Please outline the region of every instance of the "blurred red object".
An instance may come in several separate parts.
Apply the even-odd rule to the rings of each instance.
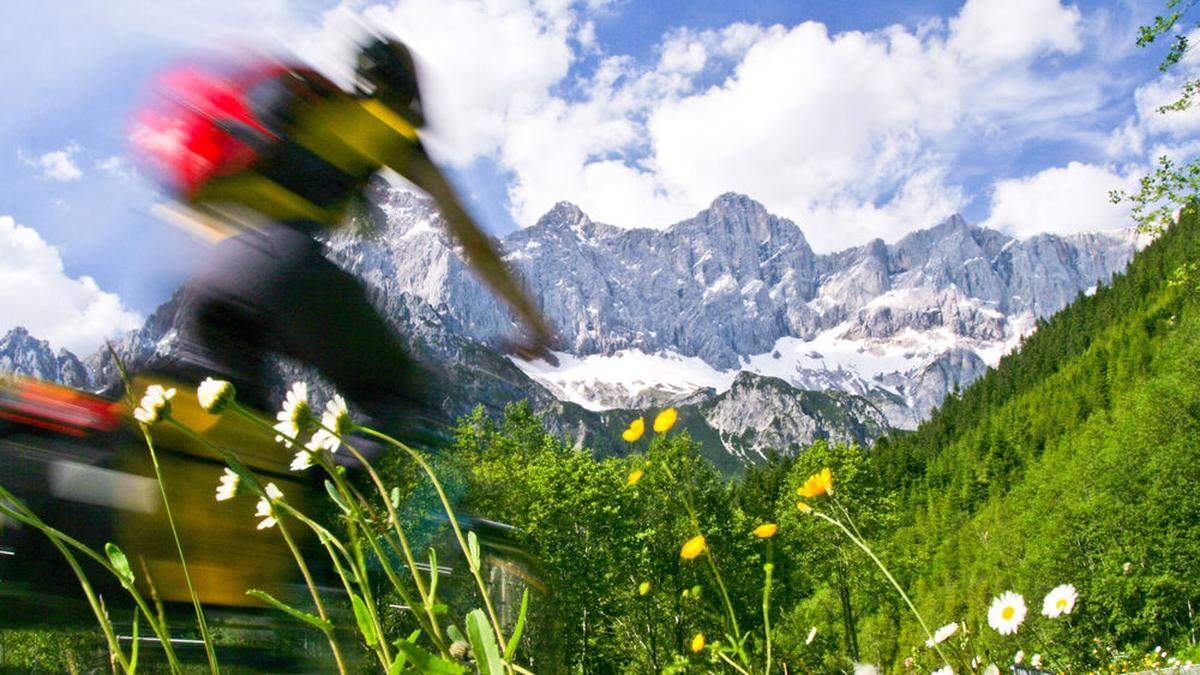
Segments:
[[[12,381],[9,387],[0,387],[0,419],[79,437],[85,436],[93,432],[110,432],[118,427],[122,420],[122,406],[112,401],[70,388],[43,381],[23,378]]]
[[[135,113],[130,138],[136,152],[166,186],[185,200],[210,178],[237,172],[249,166],[256,158],[255,141],[266,142],[276,138],[255,116],[249,92],[258,83],[288,71],[288,66],[270,59],[261,59],[243,64],[223,64],[211,66],[184,65],[165,72],[153,82],[150,102]]]

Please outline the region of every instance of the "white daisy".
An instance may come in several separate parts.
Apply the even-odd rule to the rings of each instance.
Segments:
[[[859,663],[854,665],[854,675],[879,675],[878,668],[871,664]]]
[[[958,625],[955,621],[943,626],[935,631],[931,639],[926,640],[926,647],[931,648],[936,644],[940,644],[953,635],[958,629]]]
[[[216,490],[216,501],[225,501],[231,499],[236,496],[240,481],[240,476],[228,468],[225,468],[223,473],[220,478],[218,486]]]
[[[169,416],[170,410],[170,400],[176,393],[176,389],[165,389],[160,385],[155,384],[148,386],[138,406],[133,412],[134,417],[139,421],[148,425],[157,423]]]
[[[275,441],[283,443],[287,448],[291,448],[297,437],[312,424],[312,412],[307,399],[308,393],[307,383],[302,382],[295,382],[287,393],[282,407],[276,417],[278,421],[273,428],[280,433],[275,437]]]
[[[1024,658],[1024,654],[1023,650],[1018,650],[1014,656],[1013,660],[1015,664],[1020,664]]]
[[[330,430],[338,436],[343,436],[350,432],[353,425],[346,402],[341,396],[335,394],[326,404],[321,420],[321,425]]]
[[[1036,669],[1040,669],[1042,664],[1042,658],[1039,653],[1035,653],[1030,661],[1031,666]]]
[[[998,666],[994,663],[990,663],[983,671],[983,675],[999,675],[1000,673]]]
[[[954,675],[953,669],[948,665],[933,671],[932,675]]]
[[[290,465],[290,470],[295,471],[303,471],[309,468],[313,465],[313,457],[311,452],[306,449],[299,449],[296,453]]]
[[[1056,618],[1072,612],[1078,598],[1078,594],[1074,586],[1070,584],[1063,584],[1051,590],[1044,598],[1042,612],[1046,616],[1050,618]]]
[[[232,383],[224,380],[218,380],[208,377],[197,387],[197,395],[199,404],[203,409],[211,414],[219,414],[233,401],[235,394],[235,389]]]
[[[1015,634],[1026,616],[1027,609],[1023,597],[1011,591],[1006,591],[994,599],[988,611],[988,622],[990,626],[1002,635]]]
[[[338,437],[323,428],[319,428],[312,436],[309,441],[305,446],[310,452],[318,452],[323,449],[335,452],[340,446],[340,441]]]
[[[283,495],[282,491],[273,483],[269,483],[264,487],[268,497],[260,498],[256,504],[256,517],[262,518],[256,528],[260,530],[272,527],[278,522],[274,512],[271,500],[281,499]]]

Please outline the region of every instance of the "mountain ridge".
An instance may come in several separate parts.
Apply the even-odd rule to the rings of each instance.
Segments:
[[[738,370],[773,353],[788,363],[762,366],[762,374],[784,377],[800,388],[834,388],[853,393],[872,391],[896,426],[913,427],[948,391],[965,385],[1006,352],[1041,319],[1122,268],[1139,244],[1128,232],[1019,238],[970,224],[957,215],[888,244],[879,240],[833,253],[815,254],[797,223],[770,214],[763,205],[743,195],[725,193],[697,215],[660,229],[628,229],[592,221],[578,206],[561,201],[531,226],[498,240],[507,261],[521,274],[535,301],[559,332],[559,357],[619,356],[631,352],[700,358],[727,387]],[[410,291],[426,299],[452,319],[463,333],[492,345],[518,328],[471,272],[444,233],[428,200],[393,190],[382,195],[383,235],[370,245],[345,232],[330,237],[331,254],[354,272],[371,274],[383,258],[399,274],[381,284],[387,294]],[[642,400],[642,388],[600,378],[573,384],[569,374],[517,364],[528,374],[571,399],[601,410]],[[818,345],[837,341],[837,359],[814,363],[788,351],[814,341]],[[921,386],[922,375],[939,359],[950,382]],[[868,368],[855,361],[855,349],[878,354],[880,363]],[[587,400],[588,391],[610,391],[605,398]]]
[[[966,223],[959,215],[886,245],[881,239],[831,254],[814,254],[799,226],[744,195],[724,193],[705,211],[660,230],[631,230],[593,221],[577,206],[560,201],[532,227],[508,234],[498,245],[564,339],[561,368],[499,356],[494,347],[518,327],[466,264],[428,198],[397,190],[382,190],[375,204],[326,240],[328,256],[364,282],[373,302],[422,357],[458,385],[439,405],[449,415],[459,415],[481,402],[498,406],[528,398],[556,432],[605,453],[622,451],[615,430],[643,410],[675,403],[693,420],[695,433],[713,440],[713,452],[744,460],[760,456],[772,445],[788,452],[822,437],[867,444],[890,427],[913,427],[949,394],[973,380],[1034,325],[1033,310],[1046,311],[1109,275],[1132,254],[1133,242],[1109,235],[1049,236],[1020,240]],[[121,359],[136,367],[173,350],[178,293],[149,316],[145,325],[113,343]],[[38,351],[25,340],[12,342],[10,370],[61,381],[44,354],[22,356],[15,351]],[[112,355],[104,349],[84,360],[85,381],[100,389],[118,382]],[[276,379],[315,378],[315,373],[280,363]],[[1050,272],[1049,291],[1020,277]],[[1009,301],[1030,309],[1025,326],[1010,311]],[[1029,298],[1004,298],[1008,287],[1028,289]],[[997,277],[1020,282],[997,287]],[[1049,255],[1057,264],[1037,264]]]

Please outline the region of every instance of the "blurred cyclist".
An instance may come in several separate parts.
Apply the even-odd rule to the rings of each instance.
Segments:
[[[371,177],[389,167],[431,195],[473,268],[522,320],[527,335],[514,350],[521,358],[554,358],[547,349],[552,333],[488,239],[465,210],[442,173],[425,152],[417,131],[425,124],[417,73],[410,51],[397,40],[374,38],[359,50],[355,91],[348,93],[311,69],[266,60],[225,74],[187,67],[161,79],[167,105],[144,110],[136,124],[133,139],[167,174],[177,194],[193,213],[220,223],[253,221],[216,245],[205,266],[184,287],[178,316],[179,346],[171,363],[157,365],[193,379],[208,375],[233,381],[245,402],[267,408],[266,369],[270,354],[282,354],[314,366],[341,391],[373,417],[394,418],[397,410],[422,407],[421,377],[401,342],[370,303],[360,282],[325,258],[316,235],[343,222],[349,205],[362,196]]]

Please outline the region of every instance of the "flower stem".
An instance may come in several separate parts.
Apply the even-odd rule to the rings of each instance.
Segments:
[[[110,654],[110,660],[115,668],[118,664],[125,673],[132,673],[131,665],[121,649],[112,628],[111,622],[85,574],[74,555],[63,543],[48,531],[39,527],[35,524],[26,521],[19,515],[8,508],[6,504],[0,502],[0,514],[7,514],[15,519],[41,529],[57,550],[61,553],[79,581],[86,598],[99,624],[107,642]]]
[[[351,510],[353,519],[362,524],[365,532],[364,537],[378,560],[388,579],[405,604],[411,608],[416,606],[410,593],[396,573],[382,548],[366,526],[367,522],[350,488],[334,466],[328,464],[326,458],[321,458],[322,466],[331,477],[339,492]],[[432,626],[436,621],[427,605],[425,615],[414,610],[413,614],[423,630],[427,632],[440,652],[444,655],[449,654],[440,632],[435,632]],[[418,572],[413,565],[410,570]]]
[[[54,542],[59,542],[82,553],[93,560],[113,576],[122,581],[122,585],[147,618],[159,639],[172,671],[178,673],[182,671],[173,649],[164,623],[160,623],[132,584],[124,584],[122,576],[107,559],[76,539],[44,523],[18,499],[4,488],[0,487],[0,497],[19,508],[21,512],[15,511],[6,504],[0,503],[0,513],[4,513],[25,524],[40,530]],[[103,606],[100,602],[97,606],[103,615]]]
[[[749,666],[749,660],[741,644],[742,636],[732,604],[722,577],[716,564],[711,549],[706,543],[704,550],[710,570],[721,593],[732,631],[737,642],[739,655],[743,662]],[[680,496],[687,512],[695,534],[699,536],[703,536],[695,510],[687,493],[683,491]],[[669,479],[674,483],[679,484],[679,482],[665,461],[663,467]]]
[[[310,572],[298,548],[291,537],[283,521],[277,518],[277,525],[282,536],[293,556],[301,572],[321,620],[328,622],[327,614]],[[346,670],[339,647],[332,631],[328,629],[324,631],[331,648],[339,673],[346,674]],[[272,501],[272,512],[274,515],[274,505]]]
[[[773,566],[773,541],[767,540],[767,562],[764,567],[765,577],[763,591],[762,605],[765,647],[765,666],[763,672],[767,675],[771,674],[772,656],[772,641],[770,624],[769,601],[772,584]]]
[[[358,573],[353,561],[343,545],[330,531],[318,524],[290,505],[282,501],[279,506],[311,529],[325,548],[348,596],[352,593],[351,580],[343,564],[343,556],[347,565],[354,573],[354,585],[363,591],[366,581]],[[368,608],[371,612],[371,616],[377,635],[384,635],[383,627],[373,603],[368,602]],[[376,647],[376,651],[385,670],[390,667],[390,655]],[[381,644],[386,641],[380,640]]]
[[[171,509],[164,481],[151,435],[148,426],[138,422],[146,442],[159,487],[165,513],[179,558],[184,579],[193,605],[211,673],[218,675],[220,670],[207,624],[199,599],[195,591],[181,541]]]
[[[347,449],[364,468],[374,484],[384,505],[393,528],[396,533],[407,565],[411,572],[425,611],[429,617],[429,622],[433,632],[432,637],[439,645],[442,640],[441,630],[435,614],[433,612],[433,601],[418,568],[407,538],[402,529],[398,516],[382,481],[373,467],[361,453],[335,431],[321,425],[330,433],[338,437]]]
[[[744,675],[750,675],[749,671],[739,665],[722,652],[716,652],[719,657],[727,663],[733,668],[740,673]]]
[[[366,521],[360,509],[355,494],[335,467],[321,454],[316,454],[322,467],[328,473],[349,509],[352,517],[365,525]],[[403,584],[373,537],[368,535],[367,539],[390,582],[405,604],[411,607],[416,606],[407,588]],[[414,615],[424,631],[429,635],[443,656],[449,654],[439,630],[435,628],[436,620],[414,611]],[[250,410],[233,401],[230,405],[230,409],[257,426],[273,437],[279,432]],[[299,444],[299,440],[293,439],[292,444]],[[412,572],[417,573],[415,566],[411,566]]]
[[[839,528],[849,539],[868,555],[901,596],[921,626],[939,656],[946,665],[952,667],[949,661],[919,612],[907,594],[879,559],[863,541],[858,538],[841,522],[813,509],[812,514],[823,519]]]
[[[196,616],[210,670],[213,675],[219,675],[220,670],[205,616],[191,578],[190,572],[172,512],[165,484],[148,424],[137,421],[146,443],[155,473],[166,516],[181,565],[182,572]],[[136,407],[131,381],[125,366],[112,347],[107,345],[124,383],[127,402],[131,408]]]
[[[422,469],[430,479],[438,494],[460,548],[469,561],[472,560],[469,547],[463,535],[452,506],[441,482],[421,454],[407,445],[386,434],[364,426],[356,426],[355,429],[389,443],[405,451]],[[507,650],[507,644],[485,583],[474,564],[468,564],[479,590],[502,653]]]

